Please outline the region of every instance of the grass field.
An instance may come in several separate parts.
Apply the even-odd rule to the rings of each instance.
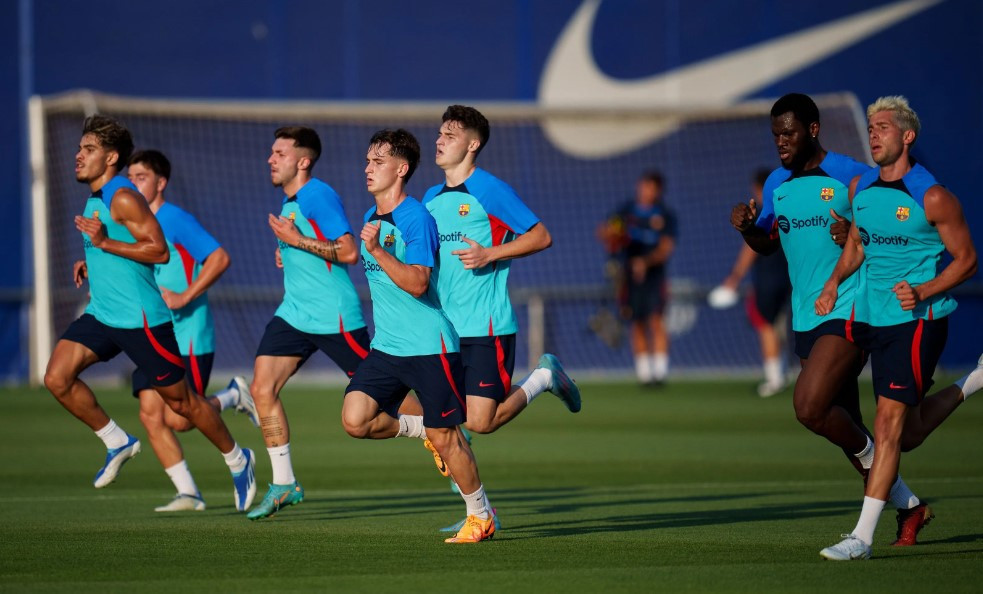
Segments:
[[[294,467],[307,492],[305,502],[265,521],[251,522],[233,509],[228,472],[219,454],[198,434],[183,435],[187,458],[208,504],[207,512],[165,515],[152,510],[170,499],[173,489],[149,448],[128,464],[115,484],[98,491],[90,483],[104,456],[100,441],[42,391],[2,389],[3,414],[0,418],[0,592],[270,592],[277,591],[642,592],[715,591],[738,592],[979,592],[983,587],[983,401],[969,400],[918,450],[903,457],[902,472],[915,492],[932,504],[938,514],[916,547],[892,549],[895,525],[892,508],[881,517],[871,562],[822,562],[817,552],[854,527],[862,498],[861,481],[838,450],[796,423],[788,392],[764,401],[753,395],[750,382],[678,383],[660,391],[643,391],[630,384],[584,384],[584,411],[572,416],[548,393],[499,433],[474,439],[483,480],[504,526],[491,542],[447,546],[436,529],[464,517],[464,508],[418,440],[358,441],[345,436],[339,424],[341,389],[286,388],[284,396],[291,423]],[[272,475],[260,435],[243,416],[225,415],[239,442],[258,451],[259,498]],[[123,391],[103,390],[99,396],[107,411],[132,433],[144,438],[135,402]]]

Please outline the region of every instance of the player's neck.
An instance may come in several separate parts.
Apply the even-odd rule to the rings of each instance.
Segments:
[[[289,182],[281,187],[287,196],[296,196],[300,189],[306,185],[310,180],[312,176],[303,173],[299,173]]]
[[[807,171],[818,168],[822,163],[827,155],[827,151],[817,144],[813,153],[803,164],[799,170],[800,171]]]
[[[402,186],[396,186],[374,195],[376,203],[376,213],[380,215],[388,214],[392,212],[407,198],[407,194]]]
[[[445,184],[449,187],[455,187],[464,183],[473,173],[477,166],[473,161],[466,161],[445,170]]]
[[[900,180],[912,170],[912,163],[908,152],[904,151],[900,157],[892,163],[880,166],[879,176],[881,180],[888,182]]]
[[[157,214],[160,209],[165,203],[164,198],[162,194],[157,194],[154,199],[147,203],[150,209],[151,209],[152,213]]]
[[[108,167],[103,174],[89,181],[90,190],[94,193],[99,190],[109,182],[116,175],[116,171]]]

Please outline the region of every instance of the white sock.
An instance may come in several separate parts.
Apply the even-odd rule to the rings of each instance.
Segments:
[[[913,493],[903,480],[899,474],[889,493],[889,499],[894,506],[898,509],[910,509],[920,504],[919,498]]]
[[[104,443],[109,450],[125,446],[129,439],[127,433],[118,426],[114,420],[110,419],[109,423],[104,428],[94,432]]]
[[[166,474],[169,476],[177,491],[177,493],[191,496],[200,497],[199,491],[192,476],[185,460],[182,460],[174,465],[165,469]]]
[[[267,448],[271,461],[273,472],[273,483],[277,485],[288,485],[293,484],[296,480],[293,470],[291,460],[289,443],[282,446]]]
[[[983,388],[983,358],[981,358],[981,364],[977,366],[974,370],[959,380],[955,382],[962,392],[964,402],[972,394]]]
[[[638,382],[645,383],[652,381],[653,377],[653,369],[650,358],[648,354],[639,354],[635,356],[635,369]]]
[[[651,357],[651,362],[653,377],[654,380],[661,381],[666,379],[668,372],[669,358],[667,353],[654,353]]]
[[[245,456],[239,445],[235,443],[233,448],[230,452],[222,454],[226,463],[232,472],[239,472],[246,468],[247,461]]]
[[[220,410],[223,410],[237,406],[239,402],[239,391],[233,386],[232,386],[214,394],[213,397],[217,399],[220,404]]]
[[[487,500],[484,491],[482,484],[476,491],[470,494],[460,493],[466,504],[468,516],[474,515],[483,520],[487,520],[490,516],[490,507],[487,506]]]
[[[552,372],[544,368],[536,368],[530,374],[520,381],[519,385],[526,395],[527,400],[527,404],[531,403],[538,395],[552,388]]]
[[[783,383],[782,360],[778,357],[764,359],[763,366],[764,376],[767,383],[771,385],[779,385]]]
[[[425,428],[423,424],[423,417],[415,415],[403,415],[398,415],[399,428],[396,437],[411,437],[421,439],[426,439]]]
[[[853,455],[860,461],[863,468],[869,470],[872,464],[874,456],[874,443],[868,435],[867,438],[867,442],[865,448],[860,452]]]
[[[872,545],[874,532],[881,513],[886,503],[885,501],[880,500],[865,496],[859,521],[852,534],[864,542],[868,545]]]

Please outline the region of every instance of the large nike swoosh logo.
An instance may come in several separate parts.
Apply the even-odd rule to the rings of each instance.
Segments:
[[[733,104],[743,97],[791,75],[942,1],[940,0],[905,0],[859,13],[821,25],[779,37],[643,79],[624,81],[607,76],[597,66],[591,51],[591,32],[601,0],[585,0],[561,34],[546,63],[539,86],[539,103],[546,107],[573,108],[620,108],[719,107]],[[544,125],[545,133],[557,147],[574,156],[593,158],[608,157],[640,147],[676,130],[679,119],[668,117],[661,121],[633,120],[612,129],[612,123],[598,123],[568,118],[549,118]]]

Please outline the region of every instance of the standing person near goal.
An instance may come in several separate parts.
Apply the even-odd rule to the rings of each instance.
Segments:
[[[433,452],[456,483],[466,504],[467,517],[455,536],[444,540],[449,543],[472,543],[491,538],[495,532],[494,514],[485,496],[474,455],[458,428],[466,419],[468,404],[463,393],[465,372],[457,332],[441,308],[433,278],[438,261],[438,225],[424,206],[406,194],[405,186],[419,164],[420,146],[411,133],[401,129],[379,131],[372,136],[366,156],[366,183],[376,202],[364,215],[361,255],[372,297],[375,331],[370,352],[347,387],[342,416],[345,429],[354,437],[379,439],[400,436],[426,438]],[[423,417],[397,416],[395,411],[411,389],[416,391],[423,409]]]
[[[266,497],[246,515],[251,520],[269,517],[284,507],[302,502],[305,491],[295,477],[291,461],[290,434],[284,406],[279,395],[289,378],[319,349],[326,354],[351,378],[368,353],[369,336],[363,320],[359,299],[348,273],[347,266],[358,261],[358,250],[340,198],[328,184],[312,176],[312,170],[321,153],[321,141],[314,129],[292,126],[277,128],[269,162],[272,183],[285,193],[279,216],[269,215],[268,222],[277,240],[276,263],[284,272],[284,298],[265,330],[256,354],[251,392],[258,410],[263,437],[271,460],[273,475]]]
[[[747,298],[746,307],[749,319],[758,334],[763,364],[764,381],[756,387],[758,395],[763,398],[771,397],[786,388],[784,353],[786,331],[785,324],[778,324],[780,318],[785,321],[783,312],[787,311],[791,290],[787,261],[781,248],[769,255],[760,255],[745,243],[741,250],[728,277],[710,294],[711,307],[728,307],[737,302],[737,290],[742,279],[750,271],[753,290]],[[760,204],[764,186],[771,172],[765,168],[756,172],[752,184],[752,197]]]
[[[910,151],[920,132],[920,121],[903,96],[879,97],[867,110],[870,152],[878,167],[853,180],[850,189],[854,219],[849,242],[814,305],[817,315],[827,315],[838,307],[839,286],[864,263],[870,312],[871,363],[877,406],[875,421],[876,447],[859,520],[854,530],[839,543],[822,550],[819,555],[831,560],[869,559],[875,528],[899,469],[900,454],[918,444],[983,382],[983,356],[974,372],[932,396],[925,397],[947,338],[949,316],[957,306],[949,291],[971,277],[977,269],[977,255],[959,200],[936,180],[930,172],[911,158]],[[919,528],[932,518],[932,511],[922,502],[905,515],[906,520]],[[951,263],[940,265],[943,250],[952,256]],[[899,511],[899,540],[904,525]],[[908,443],[914,435],[918,443]]]
[[[675,214],[663,202],[664,178],[658,171],[643,172],[636,183],[635,198],[625,202],[600,229],[598,236],[607,243],[619,243],[623,246],[619,256],[623,269],[624,291],[623,316],[630,320],[631,341],[637,379],[643,386],[658,387],[663,386],[668,376],[669,360],[669,337],[664,318],[668,294],[665,267],[675,248],[677,229]],[[623,240],[615,242],[617,235],[623,235]],[[612,228],[611,221],[618,221],[616,228]]]
[[[91,192],[82,215],[75,217],[75,226],[82,234],[86,260],[75,262],[74,275],[77,287],[89,278],[90,299],[84,314],[71,324],[56,345],[45,374],[45,384],[61,405],[95,431],[108,448],[105,464],[95,477],[94,486],[101,489],[115,480],[122,465],[140,451],[140,441],[123,430],[103,411],[90,388],[78,376],[83,370],[100,361],[107,361],[123,351],[149,378],[150,385],[176,414],[186,418],[221,451],[233,476],[235,509],[245,512],[255,495],[254,458],[250,450],[240,448],[230,435],[218,412],[188,388],[169,311],[155,283],[153,265],[166,263],[170,257],[164,235],[147,202],[132,183],[118,173],[133,151],[133,142],[128,130],[111,118],[99,115],[85,119],[75,165],[76,180],[89,186]]]
[[[168,262],[154,266],[154,276],[165,303],[170,311],[181,357],[193,389],[198,395],[204,395],[208,384],[214,358],[214,326],[206,292],[228,268],[230,261],[229,255],[190,213],[165,200],[164,193],[171,177],[171,164],[164,154],[156,150],[142,150],[133,154],[128,161],[128,178],[146,199],[162,230],[170,254]],[[188,420],[172,411],[153,388],[150,376],[141,369],[136,369],[132,377],[133,394],[140,400],[140,417],[155,453],[177,490],[177,494],[169,504],[155,508],[157,512],[196,511],[205,510],[205,503],[190,472],[175,431],[187,431],[193,427]],[[247,390],[228,390],[205,400],[219,411],[231,407],[247,414],[258,427],[254,405]],[[238,378],[233,380],[233,385],[244,385]]]

